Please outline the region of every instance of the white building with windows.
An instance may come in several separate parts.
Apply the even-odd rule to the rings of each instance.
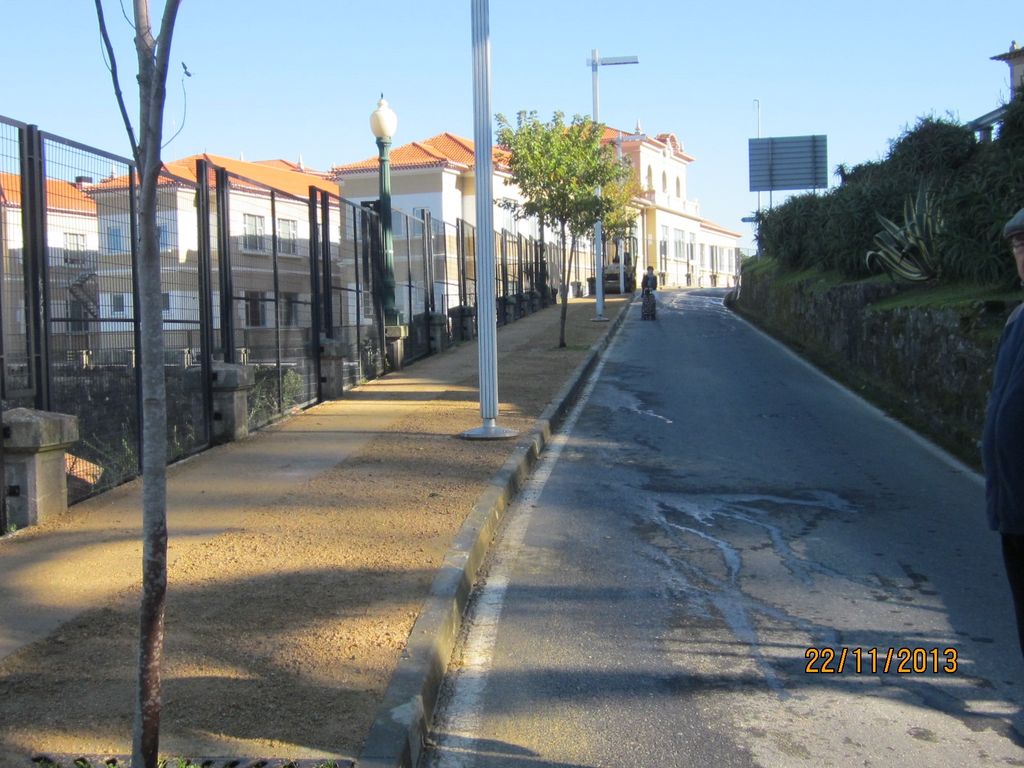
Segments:
[[[662,285],[686,287],[735,286],[739,270],[739,240],[742,234],[701,217],[699,201],[688,197],[687,168],[696,159],[684,151],[682,144],[674,134],[664,133],[651,138],[639,129],[631,134],[606,127],[604,142],[615,145],[621,155],[633,168],[642,191],[641,197],[636,200],[639,210],[636,237],[642,254],[638,273],[653,265]]]
[[[308,202],[310,186],[336,194],[337,186],[322,175],[283,161],[248,162],[205,153],[167,162],[159,183],[157,213],[163,281],[163,318],[169,329],[179,328],[182,339],[168,346],[195,347],[199,342],[194,330],[199,318],[198,256],[199,228],[196,205],[197,161],[202,160],[229,173],[230,192],[227,198],[233,265],[240,276],[234,295],[245,299],[234,303],[236,328],[256,330],[273,327],[271,308],[276,305],[281,327],[298,326],[309,312],[308,263],[310,231]],[[88,187],[87,191],[97,215],[93,226],[99,244],[100,330],[114,331],[118,316],[132,317],[132,295],[128,214],[126,204],[127,178],[118,176]],[[212,288],[215,305],[220,301],[219,285]],[[273,303],[270,291],[276,280],[278,291]],[[214,328],[220,328],[220,315],[214,312]],[[271,254],[278,255],[276,277]],[[216,187],[211,178],[211,195]],[[270,189],[275,190],[272,205]]]
[[[475,145],[473,141],[447,132],[430,138],[396,147],[389,152],[393,206],[418,218],[427,210],[433,219],[452,224],[461,219],[475,226],[476,219],[475,170]],[[529,236],[538,236],[536,223],[526,221],[517,221],[507,209],[501,206],[501,199],[521,200],[518,189],[509,184],[508,153],[495,147],[492,153],[493,163],[494,227]],[[344,198],[355,203],[379,198],[379,159],[375,156],[358,162],[334,167],[330,174],[339,184]]]
[[[51,287],[50,300],[50,316],[63,324],[61,339],[68,339],[84,330],[84,321],[96,306],[99,298],[94,277],[98,253],[101,246],[97,222],[97,204],[87,193],[90,180],[82,178],[75,181],[47,179],[45,183],[46,212],[45,225],[48,276]],[[22,203],[21,176],[0,172],[0,249],[5,277],[3,304],[3,327],[6,335],[21,338],[25,333],[25,298],[22,282],[24,275],[24,234],[22,226]],[[74,341],[67,340],[67,349],[75,349]]]
[[[688,197],[687,166],[694,161],[673,134],[661,134],[655,137],[605,128],[604,143],[615,145],[620,155],[632,165],[643,194],[634,200],[638,211],[634,245],[624,244],[625,251],[641,250],[637,274],[654,265],[663,286],[734,286],[738,270],[740,232],[734,231],[701,217],[699,202]],[[427,209],[432,217],[452,224],[459,218],[475,223],[474,142],[447,132],[430,138],[396,147],[390,153],[393,206],[418,216]],[[331,174],[340,183],[343,196],[353,202],[378,198],[378,157],[372,157],[358,162],[333,168]],[[502,198],[520,199],[517,188],[508,185],[507,153],[497,148],[493,150],[494,166],[495,228],[539,237],[537,223],[517,221],[499,204]],[[609,265],[618,249],[611,245],[605,253]]]

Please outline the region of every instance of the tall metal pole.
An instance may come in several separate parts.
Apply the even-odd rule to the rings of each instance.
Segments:
[[[616,240],[616,256],[619,261],[619,290],[620,296],[625,294],[624,263],[624,256],[622,252],[621,237]],[[616,142],[617,159],[621,164],[622,154],[622,135],[619,131]]]
[[[594,227],[595,293],[596,299],[595,316],[592,320],[598,322],[606,322],[608,318],[604,317],[604,265],[602,223],[599,218]],[[634,56],[600,58],[597,49],[592,49],[592,57],[588,63],[592,70],[592,96],[593,104],[592,119],[595,124],[599,123],[599,87],[598,70],[600,66],[632,64],[639,63],[638,58]],[[599,187],[596,191],[597,196],[601,197],[602,191]]]
[[[756,110],[756,135],[759,140],[761,137],[761,105],[759,99],[754,99],[754,103]],[[759,215],[760,213],[761,199],[759,190],[757,193],[757,211]]]
[[[599,218],[594,226],[595,294],[596,298],[595,309],[595,317],[591,319],[597,322],[608,321],[604,314],[604,264],[602,222]],[[595,124],[599,123],[599,78],[598,73],[600,62],[597,49],[592,49],[591,67],[592,71],[592,90],[593,108],[592,117]],[[600,198],[603,192],[599,186],[595,193]]]
[[[478,344],[481,426],[463,433],[463,437],[475,439],[496,439],[516,436],[516,431],[497,426],[498,408],[495,277],[493,210],[493,168],[490,87],[491,83],[488,0],[471,0],[473,62],[475,169],[476,215],[477,234],[476,243],[477,305]]]

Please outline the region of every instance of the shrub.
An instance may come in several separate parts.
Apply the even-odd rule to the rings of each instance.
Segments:
[[[1001,237],[1002,224],[1024,204],[1024,100],[1009,104],[997,141],[980,145],[971,130],[946,119],[922,118],[892,143],[886,159],[836,168],[841,184],[824,195],[800,194],[762,215],[758,236],[761,252],[775,258],[785,269],[802,270],[812,267],[837,271],[851,279],[870,275],[865,255],[876,248],[875,238],[882,229],[879,217],[896,222],[904,221],[904,201],[924,184],[930,189],[935,216],[944,223],[942,229],[935,232],[929,255],[932,270],[942,282],[1009,283],[1016,274]]]

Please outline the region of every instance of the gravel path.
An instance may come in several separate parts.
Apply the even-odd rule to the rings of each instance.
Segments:
[[[438,566],[477,497],[514,448],[515,442],[468,442],[455,436],[479,424],[476,344],[468,344],[361,387],[342,400],[317,406],[241,443],[214,449],[172,471],[171,504],[178,493],[203,500],[173,515],[161,752],[182,756],[355,759]],[[0,540],[0,562],[36,557],[36,567],[19,566],[19,599],[40,606],[55,627],[0,661],[0,767],[27,765],[27,755],[126,754],[130,746],[137,627],[138,545],[129,535],[95,536],[96,521],[107,503],[101,498],[74,507],[67,519]],[[568,349],[557,349],[557,306],[498,330],[500,423],[526,432],[608,326],[591,322],[593,303],[569,303]],[[342,460],[298,461],[304,435],[330,440],[324,431],[341,431],[349,446]],[[247,455],[276,437],[296,443],[292,449],[264,452],[248,463]],[[137,482],[113,492],[123,503],[140,495]],[[614,318],[626,301],[609,296],[605,314]],[[0,571],[0,600],[16,580]],[[229,467],[227,477],[216,476],[219,465]]]

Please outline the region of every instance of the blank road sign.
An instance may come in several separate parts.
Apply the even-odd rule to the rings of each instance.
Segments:
[[[749,139],[749,168],[750,192],[781,190],[794,190],[823,188],[828,186],[827,155],[827,137],[823,135]]]

